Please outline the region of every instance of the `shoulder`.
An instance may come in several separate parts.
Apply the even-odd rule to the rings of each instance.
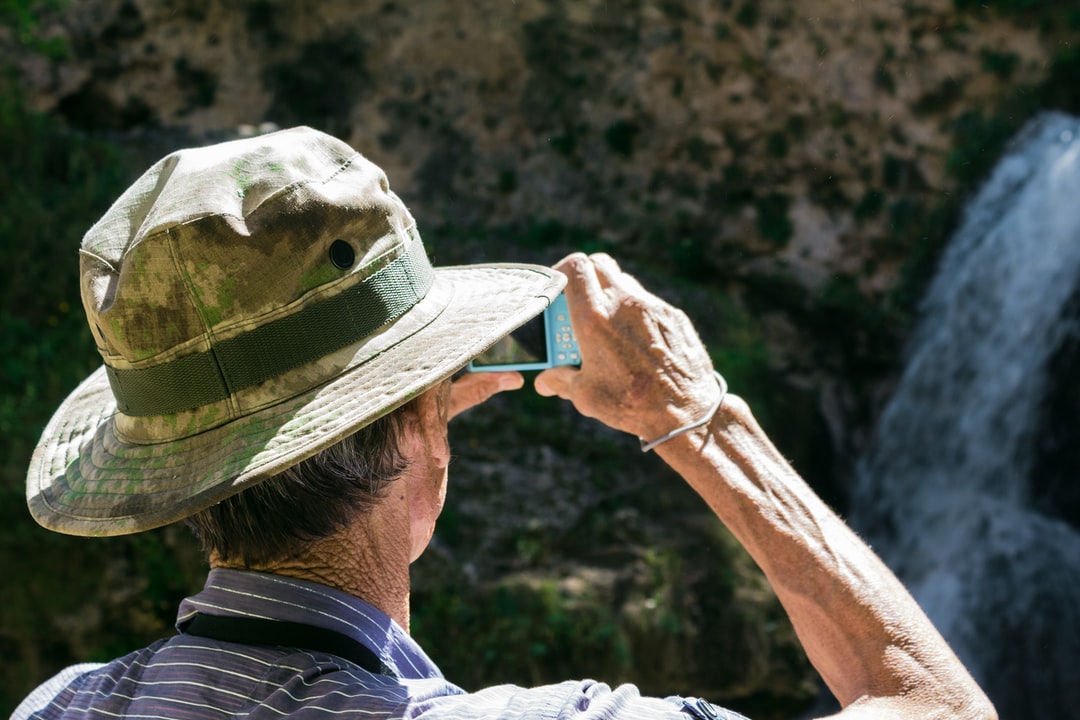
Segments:
[[[409,710],[404,717],[419,720],[454,720],[476,717],[497,717],[504,720],[569,720],[586,717],[590,720],[745,720],[742,716],[693,698],[659,698],[642,696],[636,685],[626,684],[613,687],[590,680],[580,680],[530,688],[508,685],[493,686],[475,692],[452,695],[437,695],[425,697],[420,693],[411,693]]]
[[[142,667],[167,640],[159,640],[151,645],[105,663],[83,663],[66,667],[40,685],[25,698],[11,715],[12,720],[24,720],[31,717],[46,720],[74,710],[81,711],[100,696],[105,694],[136,667]]]
[[[40,685],[27,696],[16,708],[11,716],[11,720],[24,720],[44,710],[69,688],[75,685],[90,672],[100,669],[103,665],[99,663],[84,663],[67,667]]]

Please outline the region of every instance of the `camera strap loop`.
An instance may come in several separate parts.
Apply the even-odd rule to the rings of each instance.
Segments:
[[[646,442],[643,438],[639,438],[642,452],[647,452],[659,445],[678,436],[702,426],[710,422],[720,408],[727,393],[728,387],[726,382],[719,372],[713,372],[720,389],[720,396],[707,413],[702,419],[674,430],[650,442]]]

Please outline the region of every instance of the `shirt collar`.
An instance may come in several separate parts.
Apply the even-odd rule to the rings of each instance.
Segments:
[[[249,571],[215,568],[209,572],[203,591],[182,601],[178,613],[177,624],[183,623],[197,612],[214,615],[258,617],[312,625],[347,635],[368,647],[399,677],[412,679],[443,678],[442,673],[415,641],[389,616],[362,600],[324,585],[279,575]]]

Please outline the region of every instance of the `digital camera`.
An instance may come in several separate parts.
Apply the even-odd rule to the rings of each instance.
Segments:
[[[572,328],[565,295],[559,294],[543,312],[499,341],[489,349],[469,363],[469,371],[540,370],[563,365],[580,365],[581,361],[576,340]]]

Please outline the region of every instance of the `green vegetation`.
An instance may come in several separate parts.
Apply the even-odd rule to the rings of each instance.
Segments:
[[[78,281],[77,249],[82,235],[128,183],[123,156],[114,145],[72,132],[56,119],[32,111],[25,103],[14,71],[0,68],[0,177],[0,257],[7,271],[0,289],[4,311],[0,318],[0,525],[0,564],[10,581],[0,584],[0,603],[5,609],[0,622],[0,646],[5,649],[5,662],[0,665],[0,708],[8,711],[35,684],[75,659],[101,659],[125,652],[170,632],[177,600],[190,590],[201,563],[185,533],[163,531],[129,539],[88,540],[62,536],[40,529],[30,518],[25,505],[25,471],[42,428],[65,396],[100,363],[82,312]],[[66,46],[36,39],[35,3],[7,1],[0,6],[0,18],[28,48],[52,57],[66,56]]]
[[[5,609],[0,627],[0,646],[6,647],[8,660],[0,668],[0,706],[11,707],[36,682],[76,658],[102,658],[128,651],[170,631],[177,601],[197,578],[199,561],[184,534],[161,532],[129,539],[87,541],[46,532],[31,521],[24,502],[25,470],[43,427],[66,394],[100,364],[82,313],[77,276],[77,248],[82,235],[127,184],[121,154],[110,144],[75,134],[55,120],[28,110],[10,77],[0,98],[0,172],[0,256],[7,271],[1,291],[4,312],[0,319],[0,494],[0,564],[14,581],[0,584],[0,602]],[[123,613],[110,622],[93,627],[79,618]],[[119,587],[140,589],[139,595],[123,598],[125,608],[117,608]]]
[[[1013,16],[1028,17],[1045,13],[1060,13],[1063,9],[1059,3],[1048,3],[1043,0],[954,0],[954,4],[957,10],[966,11],[986,11],[991,10],[1000,14]]]
[[[359,38],[351,35],[343,35],[323,41],[309,43],[300,48],[297,59],[268,68],[266,75],[266,85],[275,89],[274,99],[266,118],[284,127],[305,123],[340,137],[348,137],[350,130],[349,112],[354,98],[362,95],[370,81],[366,62],[365,47]],[[212,78],[204,78],[196,83],[199,88],[198,96],[202,97],[214,91]]]
[[[28,111],[17,94],[0,98],[0,142],[7,150],[0,157],[0,247],[7,273],[2,292],[5,313],[1,318],[3,404],[0,408],[0,434],[6,442],[22,442],[50,416],[57,399],[98,364],[81,309],[77,275],[76,250],[82,234],[121,189],[118,156],[109,145],[70,135],[51,119]],[[1,453],[10,463],[11,453]]]
[[[42,12],[52,12],[64,8],[67,4],[67,0],[0,0],[0,28],[8,29],[17,43],[27,49],[51,59],[67,57],[70,51],[68,45],[61,38],[43,38],[38,35],[38,18]]]
[[[886,65],[884,59],[876,65],[874,73],[874,83],[876,87],[890,95],[895,95],[896,89],[896,85],[895,80],[891,72]]]
[[[741,695],[760,682],[761,665],[744,661],[765,646],[777,649],[777,658],[758,658],[777,672],[798,672],[806,663],[774,597],[763,587],[763,580],[742,547],[704,512],[696,498],[652,457],[644,458],[656,476],[635,488],[617,477],[624,474],[600,458],[589,458],[599,477],[579,476],[565,480],[563,492],[584,492],[585,514],[569,527],[539,529],[537,537],[515,532],[513,538],[524,554],[513,568],[494,577],[467,576],[441,558],[421,557],[415,574],[421,579],[412,596],[413,632],[440,665],[451,670],[467,689],[498,682],[536,683],[581,676],[638,683],[646,693],[665,693],[687,679],[657,674],[656,667],[669,669],[693,666],[713,679],[725,702],[737,706]],[[448,534],[441,519],[437,535],[446,553],[470,553],[475,539]],[[788,685],[792,704],[804,705],[814,690],[796,681]],[[467,525],[469,511],[451,494],[446,511]],[[685,519],[677,532],[661,520],[673,512]],[[725,653],[711,652],[715,638],[724,638]],[[547,420],[559,424],[559,414],[549,406]],[[544,506],[533,509],[542,518]]]
[[[1001,53],[984,48],[980,50],[980,55],[984,69],[1006,80],[1012,76],[1019,64],[1020,60],[1019,56],[1015,53]]]
[[[786,135],[782,132],[774,132],[769,134],[766,140],[766,150],[770,157],[781,159],[787,156],[789,149],[789,144]]]
[[[689,20],[691,16],[685,4],[676,0],[662,0],[659,4],[661,10],[666,17],[674,21]]]
[[[760,18],[760,10],[756,2],[745,2],[740,8],[735,15],[735,21],[739,24],[745,27],[752,27],[756,25]]]
[[[638,125],[630,120],[621,119],[608,126],[604,133],[605,140],[609,148],[619,156],[629,159],[633,154],[634,139],[639,131]]]
[[[868,189],[854,209],[854,216],[857,221],[862,221],[873,217],[879,215],[884,207],[885,197],[881,191],[873,188]]]
[[[755,199],[755,204],[758,214],[757,219],[758,229],[761,235],[778,247],[785,246],[795,230],[788,215],[789,198],[780,193],[770,193]]]
[[[443,667],[453,668],[456,681],[473,689],[504,682],[526,682],[560,675],[564,677],[581,676],[585,668],[611,668],[614,675],[625,675],[630,658],[626,640],[619,631],[611,606],[591,595],[589,590],[576,594],[561,587],[552,578],[511,578],[480,591],[455,592],[452,587],[443,586],[430,592],[415,592],[413,599],[413,633]]]

